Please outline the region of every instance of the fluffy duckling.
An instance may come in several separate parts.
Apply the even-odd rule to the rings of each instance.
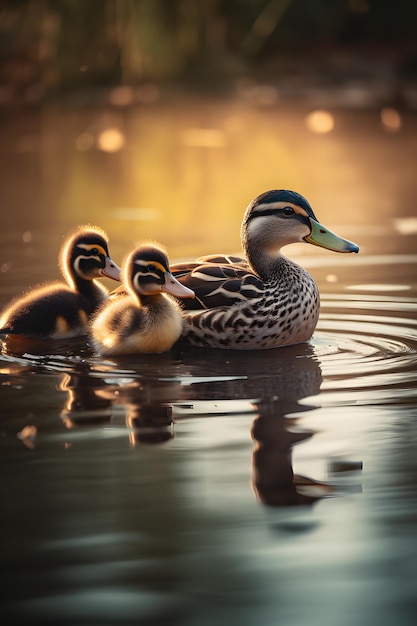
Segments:
[[[66,283],[60,282],[50,283],[33,289],[21,297],[11,302],[0,314],[0,335],[17,335],[37,339],[61,339],[79,336],[85,333],[90,316],[107,297],[108,291],[94,279],[105,276],[120,281],[120,269],[112,260],[109,255],[106,233],[99,228],[94,226],[83,226],[67,238],[60,252],[59,264]]]
[[[92,342],[95,349],[103,355],[146,353],[159,353],[168,351],[180,336],[182,329],[182,318],[180,306],[168,294],[181,298],[194,298],[194,292],[177,281],[170,272],[168,259],[162,247],[157,244],[146,243],[140,245],[129,254],[122,268],[122,281],[126,293],[105,304],[93,318],[91,325]]]

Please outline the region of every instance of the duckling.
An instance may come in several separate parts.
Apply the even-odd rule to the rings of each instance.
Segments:
[[[135,248],[127,257],[122,270],[122,282],[125,293],[106,303],[93,318],[91,325],[92,343],[97,352],[106,355],[145,353],[158,353],[168,351],[180,336],[182,328],[181,309],[177,302],[167,294],[171,294],[178,298],[194,298],[194,291],[180,284],[172,275],[169,268],[169,263],[165,250],[158,244],[144,243]]]
[[[109,255],[106,233],[96,226],[82,226],[66,240],[60,252],[59,265],[66,282],[56,282],[37,287],[10,303],[0,314],[0,335],[16,335],[37,339],[61,339],[79,336],[85,334],[90,316],[106,298],[108,293],[104,286],[94,280],[104,276],[120,281],[120,269],[112,260]]]
[[[252,200],[246,209],[241,229],[241,237],[245,258],[221,255],[202,257],[193,263],[184,263],[172,266],[172,272],[181,283],[194,291],[196,295],[195,300],[182,303],[186,309],[181,342],[195,346],[230,349],[266,349],[306,342],[312,337],[319,317],[319,292],[316,284],[308,272],[281,253],[282,246],[297,242],[305,242],[338,252],[359,252],[357,245],[334,234],[318,222],[309,203],[302,195],[290,190],[271,190],[261,194]]]

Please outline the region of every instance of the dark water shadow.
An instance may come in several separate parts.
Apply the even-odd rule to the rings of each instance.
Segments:
[[[182,350],[164,354],[103,360],[89,353],[88,345],[84,345],[84,357],[72,354],[68,346],[66,355],[10,357],[14,376],[18,375],[20,367],[24,376],[30,367],[34,371],[58,375],[58,387],[66,396],[59,413],[63,425],[68,432],[67,443],[72,446],[83,432],[88,433],[90,445],[94,446],[94,433],[106,428],[116,436],[127,436],[130,447],[168,444],[176,437],[181,437],[183,423],[196,417],[229,416],[254,415],[249,435],[253,439],[252,462],[252,487],[257,500],[267,507],[294,507],[311,505],[325,497],[342,493],[339,486],[294,473],[292,458],[293,447],[309,440],[315,433],[303,426],[302,415],[316,408],[322,382],[321,366],[313,345],[301,344],[296,346],[267,351],[240,352],[196,349]],[[34,437],[27,438],[28,447],[35,447]],[[310,403],[303,401],[312,395],[315,399]],[[219,431],[219,446],[222,438]]]

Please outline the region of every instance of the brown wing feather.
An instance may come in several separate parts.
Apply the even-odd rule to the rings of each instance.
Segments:
[[[239,257],[231,255],[210,255],[206,256],[198,257],[197,262],[201,264],[209,263],[213,263],[221,265],[227,265],[225,264],[233,265],[240,264],[248,266],[246,259]]]
[[[252,272],[246,260],[239,257],[228,255],[212,255],[201,257],[196,262],[187,262],[171,265],[170,269],[175,277],[183,284],[195,292],[195,298],[181,300],[184,310],[200,310],[232,305],[236,303],[257,298],[264,289],[263,281]],[[127,294],[122,284],[111,292],[110,299]]]
[[[171,271],[180,282],[194,291],[197,297],[183,301],[184,308],[188,310],[207,309],[223,306],[229,306],[235,303],[259,297],[264,288],[262,280],[256,275],[251,272],[246,261],[237,257],[221,257],[218,255],[210,257],[201,257],[206,262],[183,263],[171,266]],[[236,259],[239,263],[232,264],[228,259]],[[223,261],[227,259],[226,263],[217,263],[214,259]],[[211,259],[207,263],[205,259]]]

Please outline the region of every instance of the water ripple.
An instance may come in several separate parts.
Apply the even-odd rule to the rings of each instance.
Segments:
[[[203,389],[207,399],[208,385],[217,384],[217,397],[230,398],[254,398],[258,389],[264,394],[280,380],[278,387],[283,390],[291,385],[303,385],[306,374],[311,375],[311,358],[317,362],[322,380],[321,390],[379,390],[380,397],[387,396],[387,388],[400,389],[404,398],[415,398],[417,378],[417,318],[417,298],[402,297],[349,294],[330,293],[322,296],[322,313],[311,343],[265,351],[240,352],[209,350],[194,350],[178,353],[174,351],[163,355],[146,355],[108,360],[92,354],[87,343],[78,340],[61,344],[52,343],[46,346],[48,354],[43,355],[27,353],[17,356],[2,352],[0,360],[0,373],[3,377],[43,372],[52,375],[67,374],[87,377],[107,386],[123,388],[138,381],[179,384],[186,389]],[[288,379],[287,370],[292,372],[292,383]],[[389,392],[390,402],[395,394]]]
[[[320,359],[324,379],[321,391],[342,389],[345,394],[348,390],[354,393],[356,402],[374,403],[416,400],[417,369],[417,319],[410,317],[410,313],[417,313],[417,300],[413,298],[396,298],[389,296],[367,296],[366,301],[363,296],[330,294],[323,297],[321,317],[313,341]],[[360,314],[349,313],[351,309],[360,309],[368,312]],[[361,397],[357,395],[360,390],[365,391]],[[392,313],[389,315],[380,314],[380,311]],[[336,312],[327,312],[332,309]]]

